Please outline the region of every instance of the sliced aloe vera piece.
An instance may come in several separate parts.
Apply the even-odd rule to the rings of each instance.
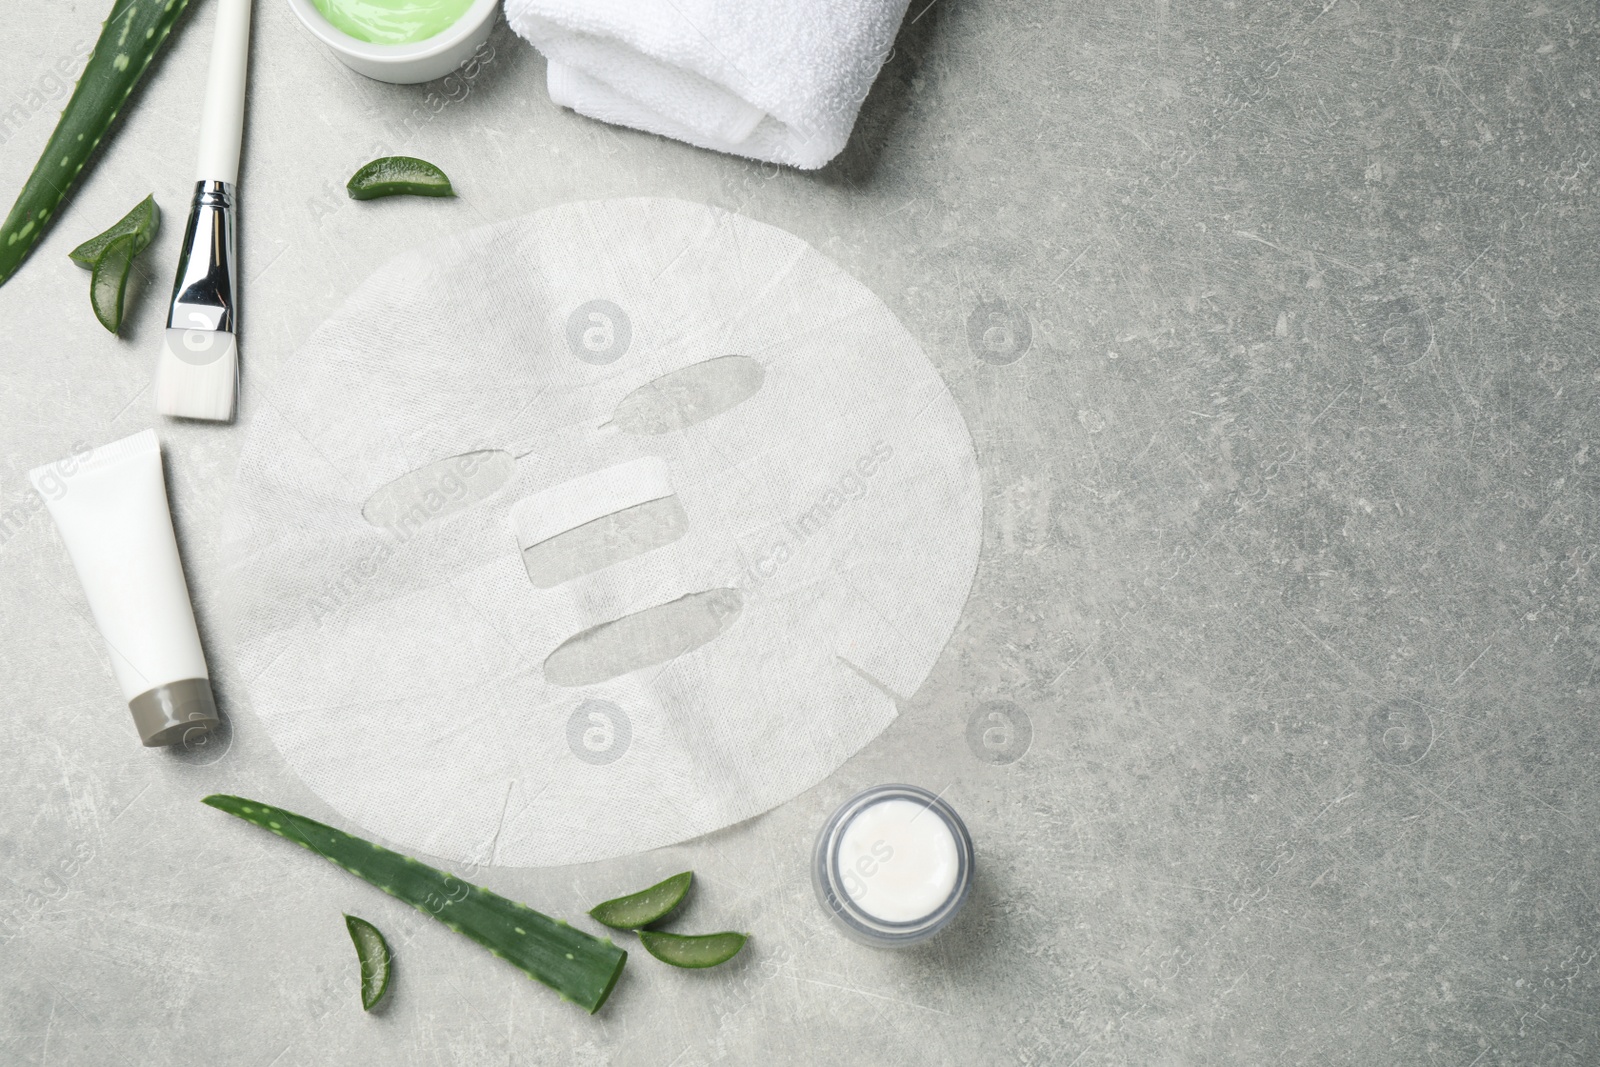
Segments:
[[[455,195],[449,179],[440,168],[424,160],[407,156],[388,156],[373,160],[360,168],[347,182],[347,193],[353,199],[366,200],[395,195],[408,195],[446,197]]]
[[[727,961],[739,953],[747,941],[747,935],[734,932],[725,932],[702,935],[681,935],[640,929],[639,936],[642,944],[652,956],[673,966],[693,969],[711,967]]]
[[[346,925],[356,949],[360,968],[362,1002],[364,1011],[370,1011],[384,996],[389,985],[391,954],[386,940],[378,929],[367,920],[345,913]]]
[[[92,270],[110,244],[116,239],[127,234],[134,234],[137,239],[134,254],[142,252],[151,242],[159,228],[160,212],[152,194],[135,206],[129,213],[107,230],[83,243],[69,253],[70,258],[84,268]]]
[[[603,925],[618,929],[638,929],[663,919],[683,900],[691,885],[693,873],[686,871],[636,893],[603,902],[589,912],[590,916]]]
[[[118,331],[122,320],[125,291],[133,260],[137,250],[137,234],[126,233],[110,242],[95,263],[91,283],[91,303],[96,316],[103,326],[115,335]]]
[[[4,222],[0,224],[0,285],[10,278],[40,238],[67,193],[75,186],[90,158],[188,4],[188,0],[115,0],[95,47],[43,153]]]
[[[605,1002],[622,971],[628,954],[607,939],[599,939],[452,875],[358,837],[288,811],[238,796],[210,795],[203,802],[303,846],[469,938],[592,1013]]]

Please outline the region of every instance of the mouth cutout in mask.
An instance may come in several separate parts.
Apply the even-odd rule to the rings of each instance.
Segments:
[[[488,227],[398,257],[369,277],[282,370],[279,390],[254,413],[225,524],[224,685],[260,718],[295,771],[341,815],[406,848],[461,862],[536,867],[606,858],[682,841],[756,815],[814,785],[881,732],[927,676],[961,614],[982,534],[980,488],[970,438],[954,402],[919,347],[878,298],[792,234],[735,215],[670,199],[575,203]]]

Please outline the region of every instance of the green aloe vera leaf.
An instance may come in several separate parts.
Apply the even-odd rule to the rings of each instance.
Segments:
[[[108,246],[117,238],[132,233],[138,238],[134,252],[135,256],[147,247],[159,229],[160,212],[152,194],[144,199],[119,221],[105,231],[83,243],[69,253],[69,257],[81,266],[92,270]]]
[[[360,970],[362,1003],[364,1011],[371,1011],[386,993],[390,979],[391,952],[384,936],[374,925],[364,919],[345,913],[347,928],[356,949]]]
[[[447,197],[455,195],[449,179],[440,168],[424,160],[407,156],[388,156],[373,160],[357,170],[347,183],[347,193],[353,199],[366,200],[395,195],[409,195]]]
[[[622,971],[628,954],[607,939],[599,939],[460,878],[355,836],[285,810],[238,796],[210,795],[202,802],[301,845],[469,938],[592,1013],[604,1004]]]
[[[11,277],[39,239],[66,195],[73,188],[91,157],[188,4],[188,0],[115,0],[95,47],[46,147],[5,221],[0,224],[0,285]]]
[[[683,900],[691,885],[693,873],[686,871],[636,893],[606,901],[591,909],[590,916],[603,925],[618,929],[636,929],[647,926],[664,918]]]
[[[646,950],[657,959],[677,967],[694,969],[715,966],[732,958],[740,952],[748,939],[747,935],[734,932],[725,932],[702,935],[686,935],[640,930],[639,937]]]
[[[123,313],[125,291],[133,260],[137,250],[137,234],[127,233],[111,241],[95,263],[91,283],[91,303],[96,317],[106,329],[115,334],[119,331]]]

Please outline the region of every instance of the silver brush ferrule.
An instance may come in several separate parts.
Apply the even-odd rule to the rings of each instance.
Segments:
[[[197,181],[175,280],[167,324],[167,329],[236,332],[237,287],[235,281],[237,267],[236,256],[235,189],[232,183],[210,180]]]

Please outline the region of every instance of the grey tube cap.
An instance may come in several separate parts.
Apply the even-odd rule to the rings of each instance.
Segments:
[[[183,679],[139,694],[128,703],[144,746],[151,747],[173,745],[205,732],[220,722],[208,678]]]

